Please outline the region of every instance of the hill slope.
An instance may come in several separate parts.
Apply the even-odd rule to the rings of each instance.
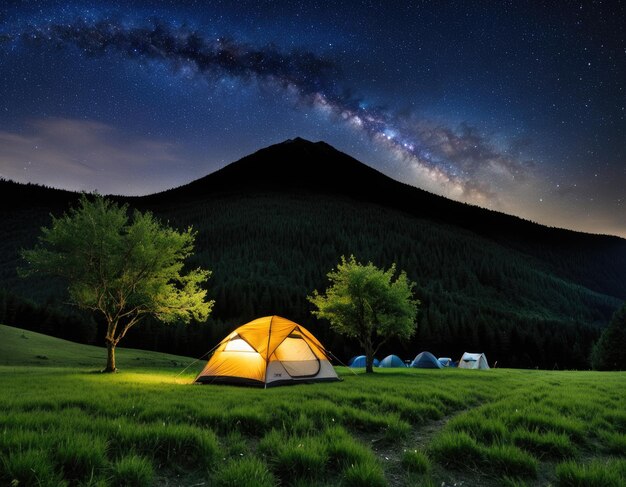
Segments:
[[[191,225],[198,230],[197,253],[192,262],[214,270],[208,294],[217,301],[211,326],[165,327],[150,323],[130,333],[125,344],[200,356],[233,327],[260,315],[281,314],[311,327],[332,351],[345,358],[360,351],[351,343],[337,337],[323,324],[312,321],[306,295],[326,285],[325,275],[343,255],[355,254],[359,258],[387,266],[394,262],[417,282],[417,295],[422,301],[418,333],[411,342],[390,344],[384,353],[392,351],[410,359],[423,349],[454,358],[466,349],[486,351],[490,360],[507,365],[584,367],[591,342],[626,295],[626,240],[548,228],[502,214],[451,201],[395,181],[323,143],[314,143],[298,139],[260,150],[194,183],[159,194],[140,198],[119,198],[132,206],[150,210],[179,229]],[[0,242],[0,283],[9,291],[0,296],[0,320],[17,324],[16,315],[28,315],[31,322],[56,321],[32,310],[20,300],[26,296],[42,304],[51,293],[62,296],[62,285],[16,279],[17,249],[34,245],[39,226],[49,223],[49,212],[58,214],[76,199],[76,194],[0,181],[0,194],[7,198],[0,217],[7,238]],[[55,307],[54,300],[48,302],[47,309]]]
[[[0,325],[0,366],[37,366],[83,368],[104,368],[106,361],[106,348],[80,344],[34,332],[8,326]],[[191,362],[190,358],[162,353],[122,348],[117,348],[117,357],[122,369],[137,368],[167,368],[176,367],[181,369]]]

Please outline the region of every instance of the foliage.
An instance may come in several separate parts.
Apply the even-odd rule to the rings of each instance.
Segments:
[[[120,206],[98,195],[90,199],[83,193],[78,206],[59,218],[53,217],[51,226],[43,228],[39,243],[34,249],[22,251],[22,256],[28,265],[23,275],[39,274],[60,277],[67,281],[70,301],[79,307],[99,314],[106,321],[107,329],[105,339],[109,352],[106,371],[115,371],[114,349],[130,329],[147,315],[151,315],[164,322],[206,320],[214,302],[205,302],[206,292],[200,286],[209,276],[210,272],[196,269],[183,274],[183,261],[192,254],[195,236],[190,227],[183,233],[161,225],[152,214],[135,211],[131,221],[127,214],[127,206]]]
[[[332,328],[340,334],[356,339],[363,348],[366,355],[366,371],[371,373],[374,356],[385,342],[392,338],[408,339],[415,333],[417,309],[420,302],[413,298],[412,292],[415,284],[408,280],[405,271],[396,276],[396,268],[394,263],[388,270],[379,269],[370,262],[365,265],[358,262],[353,255],[348,259],[342,256],[341,261],[335,270],[328,273],[328,278],[331,283],[324,295],[315,290],[308,300],[318,308],[312,313],[318,318],[329,320]]]
[[[626,304],[614,314],[609,325],[603,332],[597,342],[593,347],[591,357],[592,367],[596,370],[626,370]]]

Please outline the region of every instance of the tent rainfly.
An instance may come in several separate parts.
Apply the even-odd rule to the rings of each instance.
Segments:
[[[462,357],[459,363],[458,367],[468,369],[490,369],[486,357],[484,353],[471,353],[465,352]]]
[[[307,329],[287,319],[277,316],[270,316],[260,318],[239,327],[219,343],[209,361],[196,379],[196,383],[230,383],[261,386],[265,387],[303,382],[332,381],[339,380],[323,346]]]
[[[440,357],[436,360],[438,360],[440,364],[444,367],[448,367],[452,366],[452,359],[448,357]]]
[[[380,365],[378,366],[385,368],[391,368],[406,367],[405,363],[403,362],[401,358],[396,355],[389,355],[380,361]]]
[[[425,351],[419,353],[411,363],[410,367],[420,368],[441,369],[443,366],[439,362],[435,356],[429,352]]]
[[[354,368],[365,368],[366,366],[366,356],[364,355],[360,355],[354,357],[349,360],[348,365],[349,367]],[[373,366],[379,367],[380,363],[378,359],[374,358],[373,362]]]

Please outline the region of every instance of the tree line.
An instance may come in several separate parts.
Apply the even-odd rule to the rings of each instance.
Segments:
[[[330,331],[329,326],[311,315],[312,308],[306,297],[315,289],[323,289],[327,273],[342,255],[352,255],[386,268],[396,263],[415,284],[415,295],[422,301],[416,332],[412,339],[389,342],[382,347],[379,354],[395,353],[407,359],[426,349],[437,355],[457,357],[464,351],[485,351],[490,362],[505,366],[552,368],[587,368],[592,345],[624,297],[597,292],[560,272],[549,262],[465,230],[394,211],[379,206],[336,197],[321,198],[310,194],[284,195],[274,193],[230,196],[148,207],[159,219],[178,229],[192,225],[196,233],[196,252],[189,260],[189,269],[199,267],[211,269],[213,274],[205,287],[208,296],[216,302],[211,316],[205,323],[165,326],[149,320],[139,328],[127,332],[126,346],[155,349],[199,357],[233,328],[262,315],[279,314],[307,326],[338,356],[346,362],[350,356],[362,353],[361,346]],[[32,246],[38,228],[14,224],[19,239],[1,243],[8,250],[0,270],[7,302],[22,303],[17,308],[51,314],[76,313],[63,305],[63,284],[44,280],[26,284],[17,279],[9,265],[17,266],[16,248]],[[8,315],[16,316],[14,304],[12,311],[0,309],[0,320],[9,325]],[[31,220],[42,222],[50,219],[37,213]],[[589,279],[601,280],[601,273],[593,274],[588,268]],[[95,320],[89,326],[96,328],[103,325]]]

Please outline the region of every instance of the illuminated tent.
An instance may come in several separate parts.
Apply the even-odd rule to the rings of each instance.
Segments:
[[[417,355],[411,363],[409,367],[422,368],[428,368],[433,369],[437,368],[439,369],[443,367],[439,362],[435,356],[429,352],[423,351]]]
[[[449,367],[453,366],[453,363],[451,358],[447,357],[440,357],[436,360],[438,360],[440,364],[444,367]]]
[[[458,367],[468,369],[490,369],[486,357],[484,353],[471,353],[465,352],[459,362]]]
[[[236,383],[249,385],[270,386],[302,382],[327,381],[339,380],[321,343],[304,327],[279,316],[268,316],[253,321],[239,327],[218,344],[211,358],[196,379],[197,383]]]
[[[396,355],[389,355],[381,360],[379,366],[383,368],[391,368],[406,367],[405,363],[403,362],[401,358]]]
[[[365,368],[366,366],[366,356],[364,355],[360,355],[354,357],[349,360],[348,365],[349,367],[354,368]],[[373,361],[373,366],[374,366],[378,367],[380,363],[378,359],[374,358]]]

